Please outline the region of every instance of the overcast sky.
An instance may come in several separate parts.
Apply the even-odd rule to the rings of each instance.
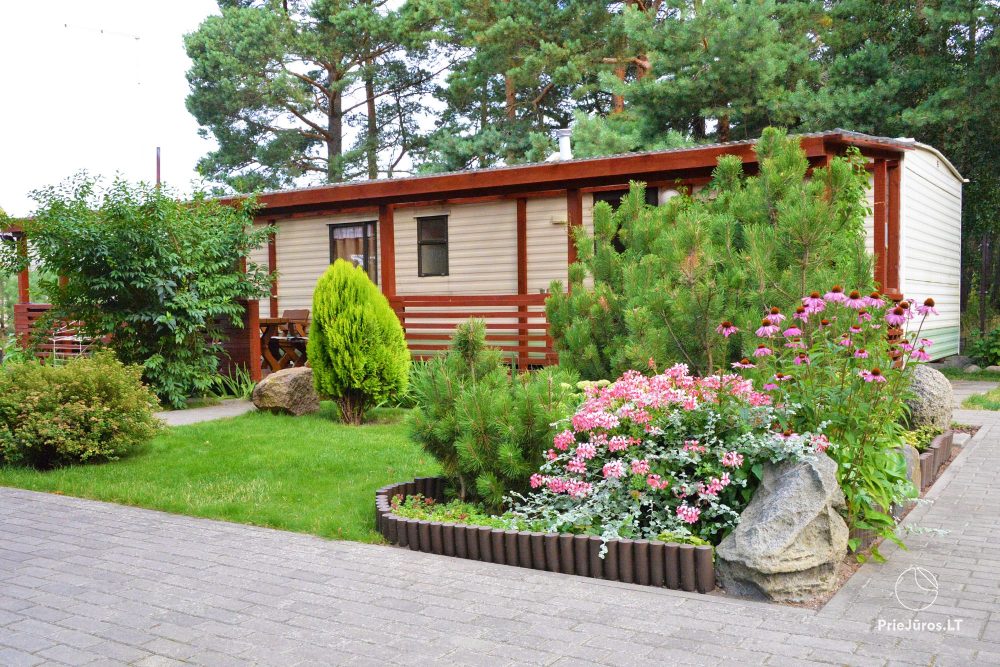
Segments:
[[[0,146],[0,206],[11,215],[28,215],[34,207],[27,193],[34,189],[63,179],[82,169],[107,177],[120,173],[131,180],[155,180],[155,148],[162,146],[162,179],[183,192],[190,191],[198,158],[213,148],[213,142],[198,138],[196,120],[185,110],[187,60],[181,36],[194,30],[205,17],[218,10],[214,0],[98,0],[36,0],[32,2],[3,2],[0,11]]]

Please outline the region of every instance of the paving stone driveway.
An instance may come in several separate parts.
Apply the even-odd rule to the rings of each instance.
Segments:
[[[308,536],[178,516],[53,495],[0,488],[0,665],[69,664],[203,665],[392,664],[632,664],[651,662],[670,664],[892,664],[937,665],[1000,664],[1000,419],[986,413],[959,412],[957,421],[987,423],[931,493],[934,502],[914,509],[906,525],[951,530],[946,536],[927,533],[909,536],[910,551],[889,550],[888,565],[865,565],[822,611],[638,587],[409,552],[397,548],[322,540]],[[937,576],[941,587],[935,604],[921,613],[906,611],[892,595],[896,578],[910,565],[922,565]],[[906,629],[910,620],[953,625],[943,631]]]

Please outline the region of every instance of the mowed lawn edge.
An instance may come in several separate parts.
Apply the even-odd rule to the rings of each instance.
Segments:
[[[373,422],[356,428],[338,423],[334,406],[326,402],[316,415],[294,417],[256,412],[232,418],[170,428],[127,457],[117,461],[41,471],[12,467],[0,467],[0,485],[80,497],[194,516],[314,534],[323,537],[369,542],[382,542],[374,526],[374,491],[382,485],[440,473],[438,463],[408,438],[404,410],[377,410]]]

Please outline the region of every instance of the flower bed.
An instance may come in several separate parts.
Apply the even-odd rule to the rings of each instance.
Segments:
[[[614,539],[604,540],[599,536],[522,531],[403,518],[392,513],[392,497],[420,495],[440,501],[444,499],[445,480],[441,478],[418,478],[412,481],[383,487],[376,492],[376,520],[378,530],[389,542],[412,550],[573,575],[704,593],[715,590],[716,582],[712,547],[647,540]],[[602,559],[602,545],[607,547]]]

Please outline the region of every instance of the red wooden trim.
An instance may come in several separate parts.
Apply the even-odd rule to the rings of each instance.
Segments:
[[[567,203],[567,231],[568,265],[577,261],[577,251],[574,236],[574,229],[583,226],[582,209],[582,193],[577,189],[569,189],[566,191]]]
[[[721,155],[735,155],[749,165],[758,162],[752,141],[717,146],[699,147],[677,151],[668,151],[497,168],[410,178],[378,180],[263,194],[259,198],[261,205],[270,210],[328,207],[341,203],[347,206],[380,205],[405,202],[436,201],[458,197],[473,197],[523,193],[559,188],[597,187],[631,180],[668,179],[672,176],[697,176],[712,171]],[[834,133],[800,138],[800,144],[810,160],[849,146],[858,146],[870,154],[881,152],[897,156],[907,149],[899,144]],[[227,198],[223,202],[233,202],[238,198]]]
[[[488,324],[491,331],[525,331],[548,330],[549,326],[548,322],[543,321],[539,322],[520,322],[516,323],[510,322],[494,322]],[[406,321],[406,330],[436,330],[447,329],[455,326],[456,322],[434,322]],[[546,313],[540,312],[529,314],[529,317],[535,319],[544,319]],[[506,313],[504,317],[510,317],[511,313]],[[463,320],[468,318],[447,318]],[[447,319],[434,317],[434,319]],[[417,313],[417,315],[423,315],[423,313]],[[407,319],[418,319],[415,317]]]
[[[394,238],[394,211],[392,206],[385,205],[379,207],[378,219],[379,223],[378,233],[380,250],[381,286],[383,294],[390,299],[396,295],[396,272]]]
[[[528,293],[527,230],[527,200],[523,198],[518,198],[516,204],[517,257],[517,278],[518,294],[523,295]],[[527,306],[518,306],[519,324],[527,324]],[[526,331],[521,330],[515,338],[522,345],[532,338],[525,335]],[[519,370],[527,367],[527,356],[522,354],[518,358],[517,363]]]
[[[873,164],[873,173],[874,177],[873,188],[873,219],[875,267],[874,278],[878,288],[883,291],[888,289],[886,269],[886,251],[887,245],[886,241],[887,225],[886,203],[887,195],[887,172],[885,160],[878,159]]]
[[[249,360],[247,365],[252,379],[256,382],[260,382],[263,376],[261,358],[261,342],[259,316],[259,300],[252,300],[247,303],[245,320],[246,322],[245,334],[248,338],[249,348]]]
[[[30,276],[29,269],[26,265],[18,274],[17,282],[18,286],[18,303],[30,303]],[[23,237],[18,239],[17,250],[19,258],[23,260],[27,260],[27,240]]]
[[[901,286],[900,275],[900,171],[899,162],[888,164],[887,221],[887,235],[886,242],[887,246],[886,277],[887,291],[899,291]]]
[[[547,294],[507,294],[503,295],[396,295],[393,300],[405,303],[409,307],[432,306],[444,306],[448,305],[457,306],[478,305],[491,306],[508,305],[512,306],[523,305],[544,305]]]
[[[272,280],[270,291],[269,308],[269,315],[272,317],[277,317],[279,312],[277,269],[277,256],[276,227],[275,223],[272,219],[269,223],[269,229],[267,245],[268,253],[268,271],[271,276]]]

